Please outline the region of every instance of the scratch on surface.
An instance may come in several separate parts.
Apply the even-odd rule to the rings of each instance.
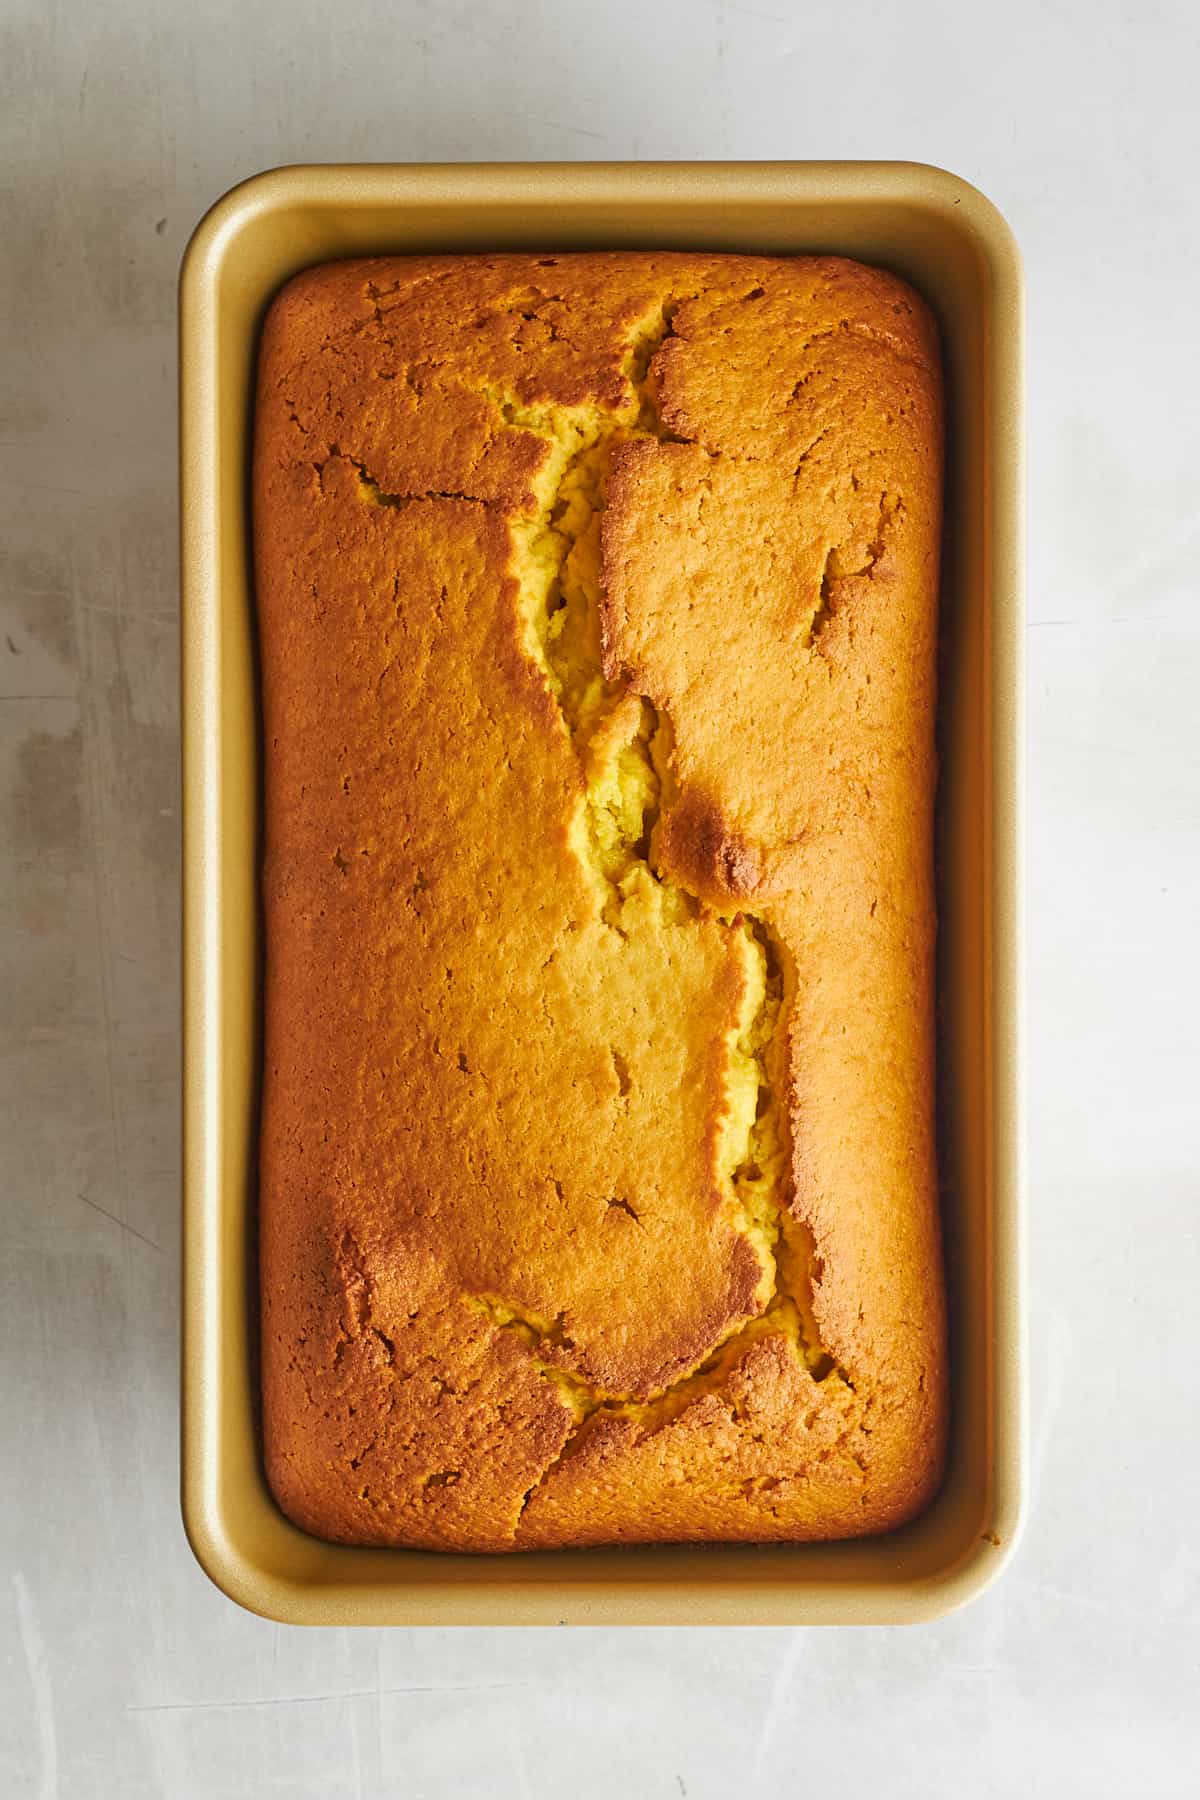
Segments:
[[[78,1198],[86,1205],[119,1227],[123,1231],[142,1242],[158,1253],[162,1253],[162,1246],[154,1242],[116,1215],[82,1193],[78,1193]]]
[[[588,129],[580,126],[550,119],[542,121],[551,128],[563,131],[571,135],[579,136],[599,142],[608,141],[605,133]]]
[[[373,1709],[375,1736],[376,1768],[381,1771],[385,1768],[383,1730],[383,1717],[381,1675],[380,1634],[375,1633],[372,1699],[374,1703]]]
[[[354,1786],[354,1800],[365,1800],[365,1795],[360,1738],[360,1724],[359,1709],[352,1706],[348,1723],[352,1750]],[[347,1631],[339,1632],[339,1638],[345,1649],[347,1663],[351,1660],[352,1653],[349,1648]],[[369,1696],[373,1701],[375,1693],[371,1689]],[[381,1772],[382,1765],[378,1765],[376,1774]]]
[[[792,22],[787,15],[735,3],[735,0],[707,0],[710,7],[715,7],[719,14],[725,12],[767,23],[782,25]]]
[[[520,1728],[518,1722],[510,1716],[508,1720],[508,1732],[512,1755],[513,1766],[520,1800],[534,1800],[524,1755]]]
[[[33,1694],[33,1708],[40,1762],[38,1800],[57,1800],[59,1792],[58,1777],[58,1752],[54,1700],[47,1655],[28,1583],[21,1571],[14,1571],[12,1579],[16,1605],[19,1637],[26,1669]]]
[[[360,1699],[374,1699],[380,1696],[400,1696],[467,1692],[471,1693],[518,1688],[525,1684],[514,1682],[491,1682],[484,1683],[433,1684],[361,1689],[254,1699],[231,1699],[208,1701],[188,1701],[127,1705],[124,1710],[129,1714],[154,1714],[172,1712],[214,1711],[271,1708],[322,1703],[336,1703]]]
[[[108,921],[118,915],[111,901],[113,883],[109,849],[112,833],[106,829],[105,788],[100,761],[103,752],[101,704],[93,683],[85,683],[81,695],[81,715],[84,731],[84,771],[87,794],[87,839],[91,855],[92,895],[107,1106],[114,1170],[121,1189],[122,1215],[130,1211],[129,1175],[115,1064],[115,1007]],[[94,672],[98,664],[95,643],[95,621],[88,617],[76,555],[71,557],[71,602],[76,636],[83,652],[83,667]],[[120,644],[124,620],[119,589],[115,639]]]
[[[781,1658],[772,1683],[768,1704],[763,1719],[755,1752],[752,1781],[761,1782],[767,1773],[773,1744],[786,1704],[803,1648],[803,1629],[798,1627],[791,1630],[787,1646]]]
[[[1105,1614],[1112,1610],[1106,1603],[1091,1596],[1058,1587],[1038,1580],[1035,1585],[1035,1591],[1038,1597],[1045,1597],[1099,1613]]]
[[[1053,1318],[1050,1326],[1045,1368],[1039,1388],[1040,1404],[1031,1462],[1031,1504],[1036,1506],[1041,1486],[1055,1420],[1063,1400],[1066,1370],[1072,1344],[1072,1333],[1062,1314]]]
[[[64,495],[86,499],[98,499],[99,495],[88,491],[64,487],[54,484],[31,482],[17,478],[6,471],[3,477],[6,487],[37,493],[45,493],[53,496]]]

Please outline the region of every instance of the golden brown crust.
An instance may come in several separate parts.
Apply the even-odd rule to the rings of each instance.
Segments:
[[[941,411],[936,335],[922,303],[895,277],[838,260],[617,255],[387,259],[311,269],[275,301],[261,345],[254,493],[266,759],[264,888],[267,936],[261,1215],[264,1427],[268,1473],[283,1510],[312,1532],[341,1541],[475,1550],[614,1541],[828,1538],[884,1529],[917,1511],[939,1480],[946,1405],[932,1110],[932,737]]]

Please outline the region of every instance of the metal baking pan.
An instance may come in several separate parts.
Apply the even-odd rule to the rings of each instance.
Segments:
[[[182,1497],[187,1536],[207,1574],[241,1605],[283,1622],[323,1624],[881,1623],[930,1619],[980,1592],[1010,1556],[1020,1525],[1025,1464],[1020,992],[1023,387],[1022,281],[1019,257],[1005,221],[973,187],[933,167],[894,163],[295,166],[261,175],[232,190],[200,223],[180,278],[184,819],[184,1203]],[[898,270],[930,300],[943,330],[950,412],[941,704],[939,1121],[952,1328],[952,1435],[947,1481],[933,1505],[908,1527],[875,1539],[791,1547],[680,1547],[471,1556],[335,1547],[305,1535],[280,1514],[264,1481],[257,1440],[253,1255],[259,1031],[257,870],[259,743],[247,506],[253,375],[258,327],[273,294],[299,268],[332,258],[387,252],[615,248],[841,253]]]

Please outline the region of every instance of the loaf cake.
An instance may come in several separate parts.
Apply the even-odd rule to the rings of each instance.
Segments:
[[[922,301],[895,276],[841,259],[638,253],[408,257],[322,265],[291,281],[268,313],[259,362],[252,501],[263,699],[265,988],[260,1245],[264,1456],[271,1489],[288,1517],[327,1541],[478,1552],[576,1545],[825,1539],[879,1532],[911,1518],[939,1484],[948,1407],[933,1124],[933,743],[942,432],[937,332]]]

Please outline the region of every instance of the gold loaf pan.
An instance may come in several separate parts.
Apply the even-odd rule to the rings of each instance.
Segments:
[[[974,188],[939,169],[898,163],[295,166],[261,175],[232,190],[200,223],[183,262],[180,299],[184,798],[184,1205],[182,1495],[185,1526],[197,1558],[215,1583],[242,1605],[281,1622],[321,1624],[861,1624],[926,1620],[963,1603],[999,1573],[1020,1531],[1025,1464],[1020,963],[1022,688],[1023,317],[1020,260],[1004,220]],[[305,1535],[279,1513],[263,1476],[258,1446],[254,1241],[260,934],[257,882],[259,734],[247,510],[253,376],[258,328],[273,294],[298,269],[338,256],[517,249],[623,248],[839,253],[895,269],[925,294],[940,322],[948,378],[949,448],[939,748],[939,1129],[951,1318],[952,1418],[948,1475],[937,1501],[912,1525],[878,1538],[790,1547],[678,1547],[467,1556],[333,1546]]]

